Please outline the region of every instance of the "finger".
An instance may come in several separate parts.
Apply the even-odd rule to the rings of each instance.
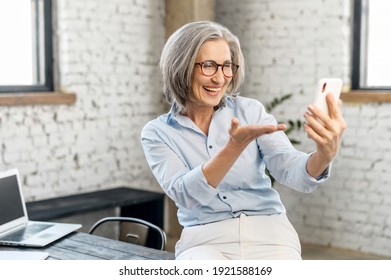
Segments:
[[[328,131],[327,130],[325,127],[324,122],[322,123],[314,116],[308,113],[305,113],[304,116],[306,120],[306,125],[308,126],[319,135],[324,136],[326,135]]]
[[[308,124],[304,124],[304,129],[309,137],[315,141],[315,142],[319,144],[323,144],[324,142],[323,138],[310,126]]]
[[[264,125],[260,126],[260,131],[258,131],[262,134],[270,134],[279,131],[285,131],[287,128],[285,124],[278,124],[276,125]]]
[[[277,130],[283,131],[287,130],[287,128],[286,124],[281,123],[277,125]]]
[[[304,117],[308,122],[308,120],[312,120],[314,122],[320,123],[318,124],[323,126],[330,121],[330,117],[318,107],[312,104],[308,106],[309,113],[307,112],[304,113]]]
[[[342,101],[343,100],[339,99],[335,102],[334,107],[335,111],[330,110],[330,116],[333,120],[337,121],[338,127],[340,128],[339,131],[343,131],[346,127],[347,126],[342,114]]]
[[[339,107],[336,100],[335,99],[333,94],[332,93],[328,93],[326,96],[326,100],[328,107],[329,111],[329,115],[331,119],[338,117],[339,115]]]
[[[239,121],[235,116],[233,119],[232,117],[231,124],[231,131],[236,131],[238,129],[239,125]]]
[[[277,131],[281,131],[285,129],[287,127],[283,124],[279,124],[277,125],[250,125],[242,127],[242,128],[246,130],[254,137],[259,137],[265,134],[269,134],[273,133]]]
[[[342,108],[342,103],[343,103],[341,99],[338,99],[338,103],[337,101],[338,105],[339,106],[337,107]]]

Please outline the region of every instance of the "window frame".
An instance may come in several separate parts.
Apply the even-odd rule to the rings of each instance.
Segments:
[[[375,102],[380,103],[391,102],[391,89],[383,88],[368,88],[360,87],[360,77],[361,73],[360,64],[361,56],[360,58],[360,53],[362,49],[361,42],[361,30],[362,20],[361,16],[363,0],[354,0],[352,10],[353,14],[352,27],[353,31],[352,46],[352,60],[351,64],[352,68],[351,73],[351,89],[341,93],[341,98],[344,102],[357,103],[371,103]]]
[[[22,94],[27,92],[31,93],[38,92],[40,93],[45,92],[53,92],[54,88],[53,53],[53,47],[52,16],[52,5],[51,0],[43,0],[43,18],[44,46],[44,70],[45,80],[44,84],[40,85],[0,85],[0,95],[12,93],[13,94]],[[35,0],[34,3],[38,4],[39,0]]]
[[[355,0],[353,10],[353,45],[352,68],[352,90],[378,91],[391,91],[391,84],[388,86],[361,86],[360,83],[364,76],[364,72],[367,71],[364,64],[362,60],[367,47],[366,42],[362,42],[362,37],[363,33],[368,33],[367,29],[364,25],[367,25],[367,20],[362,14],[364,4],[366,7],[364,8],[368,9],[369,1],[367,0]],[[364,31],[363,28],[366,28]],[[365,36],[366,38],[369,36]]]

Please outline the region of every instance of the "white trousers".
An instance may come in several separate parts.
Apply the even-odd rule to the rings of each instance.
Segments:
[[[239,217],[208,224],[184,228],[180,238],[176,245],[176,259],[179,260],[273,260],[286,260],[290,259],[297,260],[301,260],[301,248],[299,239],[295,230],[289,221],[285,213],[281,214],[269,215],[247,216],[242,213]]]

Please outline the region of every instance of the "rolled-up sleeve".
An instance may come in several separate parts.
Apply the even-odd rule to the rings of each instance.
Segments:
[[[179,157],[178,153],[175,153],[159,135],[158,131],[154,129],[152,125],[146,125],[141,134],[141,141],[144,151],[145,156],[153,174],[168,196],[175,201],[176,204],[188,209],[192,209],[206,205],[217,195],[218,191],[208,184],[202,170],[202,165],[190,169],[185,159]]]
[[[272,176],[280,183],[301,192],[311,192],[316,189],[320,182],[310,176],[305,168],[310,155],[306,153],[298,151],[283,139],[286,135],[281,132],[278,136],[276,132],[272,137],[267,136],[259,141],[259,146],[267,167]],[[274,143],[271,145],[268,143]]]
[[[319,178],[314,178],[307,173],[307,162],[311,154],[300,151],[294,148],[286,134],[283,132],[277,132],[269,135],[263,135],[257,139],[258,146],[267,168],[273,177],[280,183],[300,192],[313,192],[318,186],[318,185],[328,179],[330,172],[330,165]],[[265,109],[261,106],[259,118],[259,122],[263,124],[276,124],[277,122],[273,116],[265,112]]]

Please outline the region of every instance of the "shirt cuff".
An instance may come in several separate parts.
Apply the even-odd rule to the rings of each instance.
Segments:
[[[185,176],[184,183],[189,196],[192,197],[202,205],[206,205],[210,203],[218,193],[218,190],[217,190],[208,184],[202,170],[202,164],[194,169]]]
[[[322,174],[315,178],[308,174],[307,168],[305,169],[308,176],[311,180],[313,182],[321,183],[325,181],[330,177],[331,171],[332,162],[330,162],[330,163],[326,169],[322,172]],[[307,161],[311,156],[314,153],[310,153],[312,154],[309,154]]]
[[[319,176],[315,179],[319,182],[322,182],[326,180],[328,178],[329,178],[331,171],[331,167],[332,163],[329,164],[329,165],[320,176]]]

